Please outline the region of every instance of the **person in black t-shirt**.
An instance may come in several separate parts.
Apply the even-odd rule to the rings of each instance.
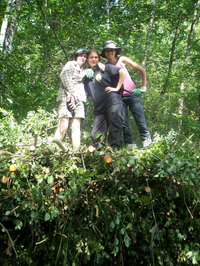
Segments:
[[[92,79],[86,78],[84,82],[87,97],[91,96],[94,103],[95,110],[94,111],[95,116],[93,121],[91,134],[92,140],[92,145],[97,147],[103,134],[105,142],[107,131],[109,128],[108,140],[111,147],[119,149],[121,146],[123,141],[122,138],[122,101],[120,93],[118,92],[122,85],[126,74],[125,70],[115,66],[111,65],[105,65],[105,71],[101,72],[97,64],[98,64],[100,58],[99,54],[97,50],[90,50],[88,53],[88,62],[90,66],[94,71],[94,75]]]

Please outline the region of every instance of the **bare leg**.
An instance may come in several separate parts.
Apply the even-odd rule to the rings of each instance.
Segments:
[[[71,135],[72,141],[73,149],[76,150],[79,148],[80,144],[80,130],[81,118],[74,118],[73,120],[72,118],[71,127],[72,131]]]
[[[63,118],[59,118],[59,121],[58,126],[55,133],[55,138],[60,139],[58,140],[62,140],[63,139],[66,132],[68,128],[69,120],[70,119],[65,117]]]

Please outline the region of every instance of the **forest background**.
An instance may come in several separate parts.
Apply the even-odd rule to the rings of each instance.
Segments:
[[[142,182],[146,183],[146,178],[152,171],[150,166],[153,162],[158,169],[153,171],[154,178],[159,178],[167,176],[173,179],[175,174],[182,179],[184,175],[193,180],[186,189],[193,192],[190,196],[191,210],[198,206],[199,197],[193,189],[199,188],[199,172],[198,153],[200,141],[200,87],[199,83],[200,75],[200,29],[199,24],[200,8],[200,1],[194,0],[154,0],[102,1],[98,0],[84,1],[70,0],[66,1],[52,0],[7,0],[0,0],[0,17],[1,25],[0,48],[0,136],[1,140],[0,149],[15,153],[23,152],[15,143],[29,141],[31,136],[34,140],[35,129],[39,132],[41,138],[47,137],[53,133],[57,124],[57,104],[56,100],[59,86],[59,75],[66,62],[74,59],[73,52],[78,48],[82,47],[88,49],[94,48],[101,51],[104,41],[113,40],[122,48],[122,55],[130,57],[133,61],[145,67],[147,74],[147,92],[142,96],[142,100],[147,124],[155,144],[157,156],[159,163],[154,162],[155,157],[144,154],[148,159],[143,164],[147,163],[148,174],[141,169],[135,176],[143,176]],[[146,265],[157,265],[165,265],[175,265],[172,259],[166,261],[165,254],[159,250],[155,261],[156,252],[153,247],[159,222],[155,222],[151,228],[150,243],[151,256],[146,255]],[[86,105],[86,119],[82,124],[82,145],[88,146],[90,142],[90,129],[93,118],[93,104],[89,99]],[[122,241],[127,249],[132,239],[119,226],[118,220],[123,214],[118,215],[113,226],[111,218],[109,225],[112,230],[116,225],[124,238],[121,242],[116,236],[112,248],[112,257],[118,255]],[[179,262],[182,257],[182,263],[197,263],[199,254],[196,249],[198,242],[195,238],[194,244],[181,249]],[[30,172],[20,160],[9,156],[1,158],[1,166],[0,175],[13,179],[13,173],[8,172],[9,164],[17,162],[24,171],[24,176]],[[66,258],[67,251],[63,256],[65,261],[80,265],[85,263],[93,257],[93,265],[100,265],[101,259],[88,253],[85,240],[84,245],[85,257],[74,256]],[[139,148],[142,146],[138,131],[131,114],[130,119],[134,138]],[[125,169],[116,168],[113,161],[112,171],[106,168],[105,174],[130,170],[130,159],[125,159]],[[141,78],[139,73],[133,69],[128,69],[137,87],[141,87]],[[56,211],[51,218],[47,215],[50,209],[43,209],[44,221],[56,220],[61,213]],[[30,187],[29,203],[33,201],[39,201],[39,196],[34,196],[35,188],[40,189],[33,183]],[[50,197],[54,182],[45,177],[47,181],[45,197]],[[20,263],[25,261],[30,265],[34,265],[31,255],[22,255]],[[14,216],[17,230],[22,230],[26,223]],[[2,186],[1,202],[3,202],[10,192],[10,187],[6,189]],[[2,228],[7,226],[3,223],[8,205],[1,213]],[[129,252],[128,256],[133,256],[141,262],[140,251],[133,254]],[[25,185],[17,182],[13,188],[20,188],[21,194]],[[36,214],[36,210],[31,212],[31,218],[37,225]],[[54,263],[58,263],[61,250],[56,250],[57,256]],[[117,263],[125,263],[120,255],[115,259]],[[153,199],[145,197],[142,207]],[[79,167],[73,177],[80,178]],[[110,257],[102,253],[101,257],[108,261]],[[74,185],[66,183],[71,189],[74,194]],[[12,197],[17,204],[18,193]],[[73,159],[68,158],[68,163],[71,167]],[[18,247],[21,253],[25,254],[24,248]],[[32,230],[43,238],[43,233]],[[16,245],[12,244],[12,250],[17,251]],[[166,166],[165,173],[159,170]],[[75,170],[68,167],[68,173]],[[164,141],[156,145],[158,139]],[[62,163],[55,160],[54,165]],[[181,156],[176,158],[178,150]],[[87,160],[83,166],[87,168]],[[191,158],[193,163],[187,163]],[[122,158],[126,153],[122,151]],[[134,165],[137,160],[134,156]],[[142,188],[138,185],[138,191]],[[175,198],[179,198],[175,192]]]

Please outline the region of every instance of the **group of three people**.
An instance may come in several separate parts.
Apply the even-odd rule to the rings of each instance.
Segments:
[[[80,129],[81,119],[85,119],[84,106],[83,102],[86,102],[87,97],[91,96],[94,103],[94,119],[91,132],[92,141],[92,145],[97,147],[103,136],[103,141],[105,141],[108,130],[108,141],[111,147],[119,149],[122,145],[123,141],[122,136],[122,131],[124,138],[124,144],[135,147],[132,135],[128,114],[128,106],[134,117],[143,143],[143,147],[148,146],[151,141],[151,137],[146,124],[142,104],[138,94],[146,91],[146,74],[145,69],[128,58],[123,56],[118,58],[121,53],[121,48],[117,46],[114,41],[108,41],[103,44],[103,49],[100,55],[98,51],[93,49],[89,51],[81,48],[75,51],[75,61],[69,61],[64,67],[60,75],[61,83],[58,95],[58,107],[59,121],[57,129],[55,133],[55,137],[62,140],[67,130],[70,118],[72,133],[71,137],[72,141],[73,149],[78,149],[80,145]],[[141,72],[142,80],[142,86],[141,90],[137,89],[130,76],[126,68],[126,64]],[[100,56],[109,59],[105,65],[100,63]],[[82,67],[87,59],[90,69],[84,70]]]

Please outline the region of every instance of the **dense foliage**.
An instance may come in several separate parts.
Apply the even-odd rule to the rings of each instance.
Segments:
[[[1,55],[0,66],[1,73],[0,84],[0,106],[7,110],[14,110],[15,117],[21,119],[26,116],[29,111],[36,111],[39,107],[50,112],[58,106],[56,100],[59,81],[58,77],[62,67],[68,60],[72,60],[74,50],[80,47],[101,49],[104,42],[110,39],[116,41],[118,46],[122,46],[122,55],[128,56],[136,62],[145,66],[147,74],[147,92],[144,99],[144,106],[149,128],[152,134],[164,134],[172,129],[177,130],[180,124],[183,134],[188,137],[194,133],[197,141],[199,137],[199,121],[200,117],[199,108],[200,95],[199,86],[199,26],[198,22],[199,14],[199,1],[192,0],[184,1],[177,0],[169,1],[158,0],[154,1],[138,1],[134,0],[128,1],[105,1],[99,0],[89,1],[70,1],[48,0],[35,0],[29,1],[21,0],[23,6],[15,12],[8,13],[11,17],[17,15],[16,29],[14,35],[11,52],[4,51]],[[132,69],[130,73],[138,88],[142,85],[140,75]],[[6,14],[6,0],[0,2],[2,7],[0,14],[1,22]],[[180,91],[181,83],[184,83],[185,89]],[[183,106],[180,106],[180,100],[183,100]]]
[[[200,170],[199,165],[200,153],[190,139],[180,144],[174,131],[169,132],[166,137],[155,135],[153,144],[146,150],[137,149],[133,151],[124,147],[121,151],[113,151],[102,146],[105,156],[96,151],[88,156],[84,144],[79,152],[73,153],[70,148],[65,152],[61,151],[57,145],[49,142],[47,132],[51,131],[56,120],[56,116],[41,110],[35,113],[31,112],[19,125],[13,116],[1,110],[5,118],[0,121],[0,128],[4,133],[0,140],[4,147],[0,152],[0,174],[2,181],[0,185],[0,225],[2,230],[0,235],[1,249],[0,263],[6,266],[15,265],[74,265],[189,265],[200,263],[199,245],[200,241],[199,235],[200,225],[199,217],[200,207],[199,200],[200,196],[199,183]],[[39,131],[38,142],[35,149],[29,148],[35,143],[35,131]],[[12,170],[13,165],[18,167],[17,171]],[[109,156],[111,161],[105,159]],[[68,142],[66,138],[65,147]]]
[[[8,26],[13,26],[14,31],[7,30],[4,37],[1,28],[0,50],[0,181],[0,263],[6,266],[21,265],[66,265],[70,266],[89,265],[185,265],[200,264],[199,243],[200,222],[198,218],[200,213],[199,164],[200,114],[199,29],[200,4],[199,0],[121,0],[117,1],[107,0],[70,0],[66,1],[54,0],[0,0],[0,20],[2,24],[7,18]],[[132,151],[125,147],[116,153],[101,146],[105,154],[104,159],[99,150],[88,156],[87,148],[90,143],[90,129],[93,118],[93,105],[90,99],[86,104],[86,120],[82,122],[82,140],[81,151],[72,153],[70,137],[66,136],[64,140],[67,151],[61,150],[56,144],[49,141],[48,137],[53,135],[57,122],[56,100],[59,83],[59,73],[66,62],[73,59],[73,51],[79,47],[102,49],[103,42],[113,39],[122,49],[122,53],[147,69],[147,91],[142,99],[147,124],[153,139],[153,143],[148,150],[141,150],[141,140],[131,113],[130,118],[134,139],[139,148]],[[128,69],[138,89],[141,85],[140,73],[132,69]],[[12,40],[11,51],[2,45],[2,37]],[[105,156],[110,156],[112,162],[106,163]]]

